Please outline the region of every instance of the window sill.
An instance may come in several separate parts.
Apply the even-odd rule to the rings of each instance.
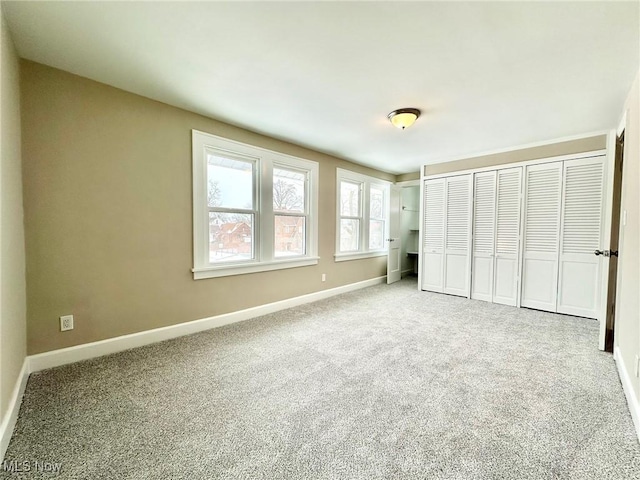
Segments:
[[[386,251],[374,251],[376,252],[345,253],[335,254],[334,257],[335,262],[347,261],[354,260],[370,258],[376,257],[387,256],[388,252]]]
[[[269,262],[259,262],[242,265],[232,265],[221,267],[204,267],[192,269],[194,280],[222,277],[236,275],[254,273],[307,266],[317,265],[320,257],[302,257],[302,258],[283,260],[277,260]]]

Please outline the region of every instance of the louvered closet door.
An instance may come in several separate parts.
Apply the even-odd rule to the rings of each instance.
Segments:
[[[444,278],[443,293],[469,297],[469,284],[470,274],[469,269],[470,257],[471,209],[471,174],[446,178],[445,233]]]
[[[424,204],[422,260],[421,288],[428,291],[443,292],[444,246],[445,200],[445,179],[425,180],[424,187]]]
[[[526,168],[525,195],[525,203],[523,267],[521,306],[556,312],[560,220],[562,181],[562,162],[553,163],[530,166]]]
[[[597,309],[599,297],[600,271],[600,257],[594,255],[594,251],[600,248],[604,171],[603,157],[591,158],[564,162],[564,183],[560,246],[559,284],[557,312],[593,318],[597,318]]]
[[[472,267],[471,298],[491,302],[493,297],[495,228],[496,218],[496,171],[475,173],[474,176],[473,227],[472,246]]]
[[[495,244],[493,302],[513,306],[517,305],[518,279],[518,268],[520,237],[521,187],[522,167],[498,170],[497,177],[496,223],[496,240]]]

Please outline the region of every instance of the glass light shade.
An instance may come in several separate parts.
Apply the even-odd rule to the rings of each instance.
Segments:
[[[388,116],[389,119],[394,126],[400,129],[404,129],[412,125],[417,119],[420,115],[420,111],[416,109],[409,108],[392,111]]]

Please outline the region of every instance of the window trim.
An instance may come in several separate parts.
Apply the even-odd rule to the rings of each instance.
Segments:
[[[296,157],[199,131],[194,129],[192,133],[193,229],[193,279],[211,278],[314,265],[318,264],[318,193],[319,167],[317,162]],[[207,172],[207,150],[214,150],[220,153],[255,159],[255,171],[254,198],[255,202],[254,251],[254,259],[215,265],[209,262],[209,208],[207,200],[208,185]],[[306,204],[305,215],[307,219],[305,255],[282,257],[275,257],[274,221],[276,213],[273,208],[273,168],[286,168],[307,173]]]
[[[336,262],[378,257],[388,255],[388,243],[385,239],[389,236],[390,196],[391,182],[337,167],[336,178],[336,235],[334,259]],[[341,215],[341,181],[360,184],[360,212],[359,247],[358,251],[340,252],[340,226],[342,218],[356,218]],[[371,186],[375,186],[383,189],[385,193],[384,197],[385,225],[383,249],[369,250],[370,222],[370,194]]]

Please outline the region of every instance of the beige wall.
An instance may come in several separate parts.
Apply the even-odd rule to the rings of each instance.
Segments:
[[[411,173],[407,173],[399,175],[397,175],[396,180],[396,182],[402,182],[406,181],[419,180],[420,178],[420,172],[413,172]]]
[[[621,226],[621,242],[619,248],[618,298],[615,329],[615,340],[621,354],[626,370],[631,378],[637,398],[640,398],[640,380],[634,376],[635,367],[634,363],[636,354],[640,353],[640,281],[639,277],[640,267],[640,198],[639,194],[640,186],[640,73],[639,71],[625,104],[626,122],[623,167],[621,212],[627,211],[627,226]]]
[[[333,258],[335,242],[336,166],[394,181],[395,177],[297,146],[266,137],[39,64],[23,61],[21,73],[23,132],[24,192],[26,224],[28,307],[28,352],[33,354],[230,312],[384,275],[386,271],[386,257],[335,263]],[[319,265],[315,266],[194,281],[192,277],[192,223],[191,128],[317,161],[320,165]],[[75,330],[59,333],[59,315],[75,314]],[[321,283],[321,273],[327,273],[327,282]]]
[[[19,62],[3,16],[0,11],[1,60],[0,69],[0,254],[0,424],[4,417],[26,355],[26,311],[25,288],[25,255],[21,168]]]
[[[512,163],[546,158],[563,155],[606,149],[606,135],[598,135],[596,136],[522,149],[488,155],[467,158],[454,161],[425,166],[424,171],[425,175],[433,175],[478,168],[502,165]]]

